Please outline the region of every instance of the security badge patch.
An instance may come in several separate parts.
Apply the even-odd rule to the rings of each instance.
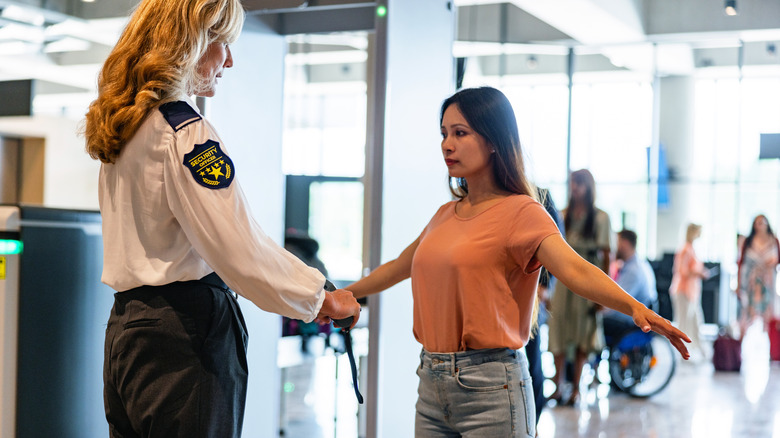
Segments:
[[[212,189],[226,188],[230,185],[235,175],[234,166],[230,158],[222,151],[218,142],[212,140],[208,140],[203,144],[195,145],[193,150],[189,153],[185,154],[183,163],[190,171],[196,182],[205,187]]]

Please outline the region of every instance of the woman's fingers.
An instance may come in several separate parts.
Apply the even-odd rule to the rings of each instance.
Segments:
[[[687,349],[687,348],[680,338],[674,337],[668,337],[667,335],[667,337],[674,347],[679,351],[681,355],[685,360],[689,359],[690,355]]]
[[[671,326],[671,323],[669,323],[672,329],[678,337],[679,337],[686,342],[689,343],[691,342],[691,339],[683,332],[677,328],[673,326]]]
[[[690,356],[687,348],[684,342],[691,343],[690,338],[683,332],[677,328],[668,320],[653,312],[648,310],[649,314],[644,314],[645,318],[640,318],[637,324],[645,333],[651,329],[657,333],[667,338],[670,342],[679,352],[683,358],[687,360]]]
[[[683,341],[690,343],[691,341],[689,337],[683,332],[671,324],[671,322],[659,316],[660,321],[653,330],[666,337],[679,352],[683,358],[687,360],[690,356],[687,348]]]

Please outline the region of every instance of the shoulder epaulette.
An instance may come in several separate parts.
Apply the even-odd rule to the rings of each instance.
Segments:
[[[176,131],[180,130],[189,124],[201,119],[201,116],[187,103],[183,101],[176,101],[163,104],[158,108],[170,126]]]

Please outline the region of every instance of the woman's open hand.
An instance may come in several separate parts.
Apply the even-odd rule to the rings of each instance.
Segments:
[[[637,310],[634,312],[633,319],[636,325],[644,332],[648,332],[651,330],[667,338],[671,343],[680,353],[684,360],[689,359],[690,355],[685,344],[691,342],[690,338],[683,332],[672,325],[670,321],[662,317],[646,307],[642,306],[642,308],[637,307]]]

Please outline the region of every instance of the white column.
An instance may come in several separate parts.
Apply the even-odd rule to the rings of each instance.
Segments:
[[[394,258],[417,237],[439,206],[450,199],[446,177],[447,173],[440,150],[439,117],[440,105],[454,90],[452,47],[455,30],[454,7],[450,1],[440,0],[413,2],[406,0],[388,0],[387,5],[386,63],[387,85],[384,124],[384,147],[381,258],[383,262]],[[371,349],[378,348],[378,374],[376,395],[369,397],[369,403],[376,400],[377,417],[375,432],[370,421],[367,437],[410,437],[414,435],[414,419],[418,379],[414,371],[419,363],[420,344],[414,339],[412,331],[412,298],[410,284],[408,280],[381,294],[378,308],[379,318],[378,336],[374,333]]]
[[[670,207],[665,210],[659,210],[657,224],[657,252],[658,256],[665,252],[672,252],[683,243],[684,235],[682,228],[691,220],[697,220],[690,209],[690,195],[691,185],[687,184],[691,176],[691,168],[694,158],[694,101],[695,83],[692,77],[675,76],[660,79],[660,116],[659,135],[661,147],[665,147],[668,167],[673,170],[679,183],[670,182],[669,187]]]
[[[225,71],[214,98],[206,100],[206,113],[209,120],[214,124],[235,164],[237,177],[249,201],[253,215],[266,233],[279,243],[283,243],[284,221],[284,178],[281,167],[282,147],[282,118],[285,38],[254,24],[250,16],[240,39],[230,47],[234,60],[234,67]],[[240,299],[241,305],[249,330],[249,384],[243,436],[250,437],[277,437],[279,432],[280,374],[276,364],[278,340],[281,334],[281,317],[261,310],[245,299]]]

